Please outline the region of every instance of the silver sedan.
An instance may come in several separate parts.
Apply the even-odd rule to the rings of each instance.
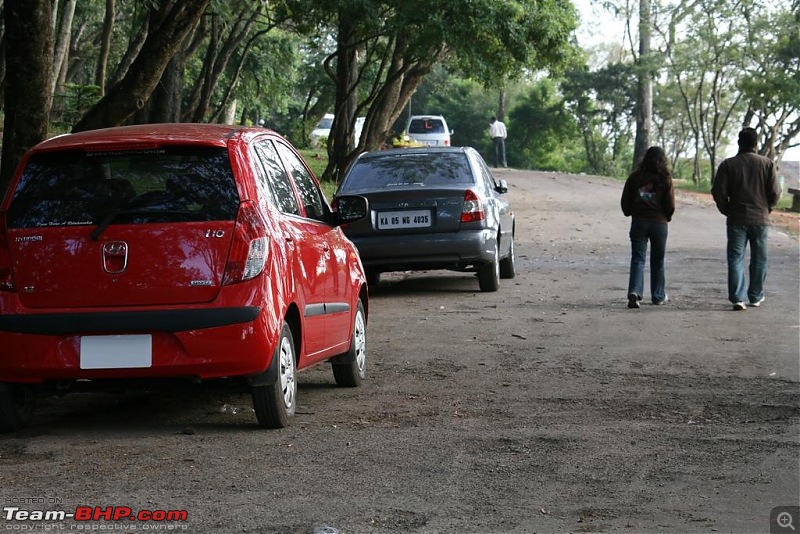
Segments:
[[[505,196],[509,188],[504,180],[496,180],[478,152],[470,147],[422,148],[386,150],[361,154],[346,174],[335,196],[358,195],[369,198],[370,216],[343,229],[357,247],[371,284],[378,284],[381,272],[442,269],[477,273],[480,290],[485,291],[498,291],[501,278],[513,278],[515,274],[514,237],[515,227],[514,214]]]

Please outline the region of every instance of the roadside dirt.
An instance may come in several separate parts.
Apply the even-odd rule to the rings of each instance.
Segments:
[[[8,530],[145,530],[286,533],[359,533],[770,532],[771,509],[800,504],[800,313],[798,240],[776,226],[770,235],[770,262],[766,302],[760,308],[734,313],[726,300],[725,221],[707,197],[680,193],[668,241],[668,305],[627,309],[625,295],[629,259],[628,224],[618,208],[622,184],[600,178],[501,169],[497,175],[508,180],[517,219],[517,278],[502,281],[500,292],[480,293],[475,276],[448,272],[393,273],[371,290],[369,316],[369,379],[361,389],[337,389],[327,365],[300,374],[299,411],[292,427],[278,432],[258,429],[245,391],[229,384],[160,388],[145,392],[77,394],[43,400],[33,427],[0,437],[0,498],[5,509],[74,511],[78,506],[187,511],[187,521],[13,521],[4,513],[0,528]]]

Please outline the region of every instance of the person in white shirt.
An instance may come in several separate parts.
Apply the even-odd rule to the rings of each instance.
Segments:
[[[506,128],[503,122],[494,117],[492,117],[490,122],[489,133],[492,140],[493,149],[494,167],[507,167],[505,141],[507,134]]]

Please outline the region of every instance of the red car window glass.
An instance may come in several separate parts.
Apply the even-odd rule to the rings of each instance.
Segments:
[[[217,148],[175,147],[155,152],[149,151],[90,153],[71,151],[34,155],[29,161],[15,189],[8,212],[9,228],[85,225],[96,225],[110,217],[120,223],[173,222],[235,219],[239,200],[226,150]]]

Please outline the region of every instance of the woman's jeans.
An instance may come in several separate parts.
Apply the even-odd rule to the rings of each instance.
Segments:
[[[631,258],[628,294],[634,294],[641,298],[644,290],[644,274],[648,241],[650,242],[650,285],[652,301],[658,304],[666,299],[666,284],[664,263],[668,230],[668,224],[634,218],[631,223],[630,236],[632,253]]]
[[[769,226],[749,225],[727,225],[728,298],[732,303],[743,302],[758,302],[764,295],[763,289],[767,271],[767,247]],[[750,247],[749,286],[746,284],[744,267],[745,259],[745,248],[749,242]]]

